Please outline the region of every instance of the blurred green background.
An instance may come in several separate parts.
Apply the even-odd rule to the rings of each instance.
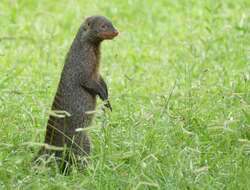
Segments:
[[[0,189],[122,189],[250,189],[250,1],[246,0],[233,1],[229,0],[220,1],[210,0],[199,1],[191,0],[126,1],[44,0],[1,0],[0,5],[0,179]],[[82,172],[75,171],[65,177],[56,172],[55,168],[45,167],[36,168],[30,164],[39,148],[36,144],[43,141],[48,114],[56,89],[66,54],[79,27],[85,17],[96,14],[106,16],[111,19],[114,25],[121,33],[114,41],[107,41],[102,44],[101,72],[108,84],[113,111],[105,113],[99,110],[89,131],[92,141],[92,151],[88,168]]]

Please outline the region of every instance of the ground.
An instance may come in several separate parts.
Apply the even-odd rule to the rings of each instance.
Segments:
[[[246,0],[233,1],[229,0],[221,1],[206,0],[202,1],[188,0],[173,1],[169,0],[127,1],[116,0],[112,1],[41,0],[37,1],[29,0],[1,0],[0,5],[0,161],[0,189],[98,189],[105,190],[156,189],[250,189],[250,37],[250,1]],[[66,54],[79,26],[86,16],[98,14],[109,17],[121,34],[115,40],[103,42],[102,49],[101,72],[108,84],[113,112],[103,112],[99,106],[94,122],[88,131],[92,141],[92,151],[89,164],[86,170],[82,172],[73,171],[69,176],[60,175],[53,167],[36,168],[30,163],[43,140],[50,107],[55,93]]]

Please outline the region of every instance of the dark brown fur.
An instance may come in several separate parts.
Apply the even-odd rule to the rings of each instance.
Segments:
[[[90,152],[90,141],[85,131],[76,132],[77,128],[84,128],[90,125],[93,115],[86,112],[95,110],[96,104],[96,94],[103,100],[108,100],[108,92],[106,84],[99,72],[100,58],[100,45],[103,40],[114,38],[118,33],[114,28],[110,21],[104,17],[100,16],[93,16],[86,19],[79,29],[77,34],[66,57],[65,64],[61,76],[59,84],[52,106],[52,110],[67,111],[63,118],[50,114],[47,126],[45,138],[45,144],[66,148],[67,152],[66,161],[69,161],[68,152],[72,153],[76,156],[87,156]],[[47,155],[55,154],[56,158],[62,159],[64,151],[58,150],[51,150],[44,148],[40,151],[40,154],[49,154]],[[105,105],[111,109],[109,102]]]

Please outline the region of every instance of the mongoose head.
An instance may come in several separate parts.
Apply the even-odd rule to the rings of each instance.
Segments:
[[[108,39],[112,39],[118,35],[119,34],[110,21],[106,18],[102,16],[91,16],[86,19],[83,25],[85,31],[87,36],[91,39],[95,41],[97,40],[100,41]]]

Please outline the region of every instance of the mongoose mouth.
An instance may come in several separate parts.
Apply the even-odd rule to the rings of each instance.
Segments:
[[[101,32],[100,35],[103,39],[112,39],[118,35],[119,33],[119,32],[115,30],[114,32]]]

